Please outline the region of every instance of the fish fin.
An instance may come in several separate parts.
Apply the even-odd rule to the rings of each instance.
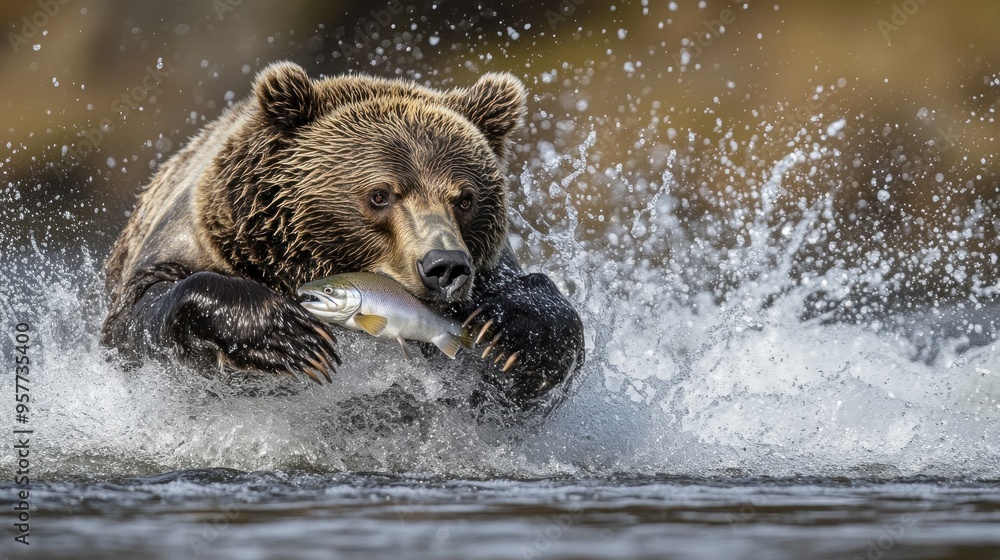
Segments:
[[[467,349],[473,349],[475,342],[475,338],[472,332],[468,328],[462,327],[457,337],[459,342],[461,346]]]
[[[407,342],[401,337],[397,337],[398,342],[399,342],[403,352],[404,356],[407,361],[413,361],[414,357],[410,348]]]
[[[459,337],[449,333],[436,336],[432,339],[432,343],[440,349],[445,354],[452,359],[456,358],[457,353],[461,346],[461,341]]]
[[[373,336],[378,336],[384,331],[389,321],[384,317],[376,315],[366,315],[358,313],[353,316],[354,322],[364,330],[364,331]]]

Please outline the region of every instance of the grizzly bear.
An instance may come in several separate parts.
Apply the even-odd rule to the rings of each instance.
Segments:
[[[294,296],[299,285],[337,273],[367,271],[385,274],[444,315],[469,324],[485,351],[461,352],[462,368],[480,375],[481,385],[505,403],[526,409],[564,381],[584,363],[583,327],[579,315],[546,275],[523,273],[507,239],[507,171],[512,133],[522,125],[527,96],[521,82],[509,74],[486,73],[472,87],[438,91],[409,82],[354,75],[312,80],[300,66],[285,62],[270,65],[256,76],[252,95],[227,110],[162,166],[141,195],[105,266],[110,308],[101,340],[132,364],[153,356],[192,364],[256,372],[304,374],[316,380],[330,379],[340,361],[336,329],[312,317]]]

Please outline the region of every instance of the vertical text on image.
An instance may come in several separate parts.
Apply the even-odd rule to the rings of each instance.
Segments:
[[[29,323],[19,322],[14,329],[14,363],[15,387],[14,404],[16,425],[13,430],[13,448],[15,452],[16,465],[14,482],[17,488],[17,494],[13,510],[15,517],[13,525],[17,533],[13,540],[24,545],[29,545],[29,535],[31,510],[30,505],[30,436],[33,432],[29,424],[31,403],[30,386],[31,364],[30,356],[31,342],[31,329]]]

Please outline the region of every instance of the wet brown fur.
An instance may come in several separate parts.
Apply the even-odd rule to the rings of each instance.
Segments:
[[[176,263],[191,271],[204,270],[247,277],[286,293],[311,280],[345,271],[378,271],[390,274],[417,296],[431,298],[416,272],[415,261],[432,248],[467,249],[476,271],[492,268],[506,244],[506,166],[510,133],[522,123],[526,96],[520,81],[507,74],[486,74],[474,86],[441,92],[404,81],[350,75],[311,81],[302,68],[290,63],[276,63],[261,71],[254,84],[254,94],[225,112],[163,166],[147,186],[107,262],[107,287],[113,303],[109,323],[128,309],[142,292],[133,285],[145,271],[161,263]],[[371,206],[371,195],[377,189],[389,194],[390,204],[382,211]],[[471,210],[458,210],[463,197],[472,197]]]

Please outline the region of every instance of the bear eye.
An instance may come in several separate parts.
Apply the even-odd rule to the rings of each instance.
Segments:
[[[370,202],[372,206],[378,208],[385,207],[389,202],[389,197],[387,192],[381,190],[377,190],[371,194],[370,198]]]
[[[466,194],[458,201],[457,205],[460,210],[465,211],[470,210],[473,204],[473,196],[470,194]]]

